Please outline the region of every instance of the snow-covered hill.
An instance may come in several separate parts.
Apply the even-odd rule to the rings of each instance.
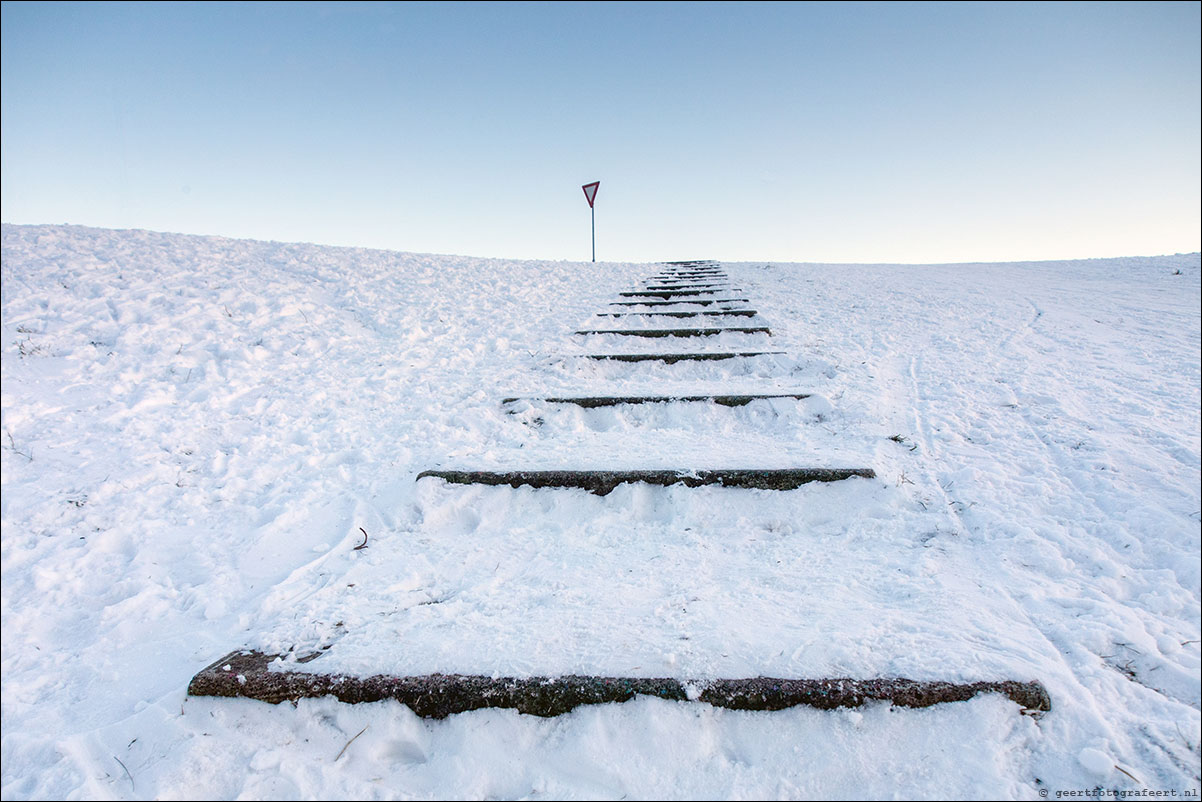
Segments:
[[[724,267],[772,329],[772,358],[678,365],[593,362],[578,355],[616,342],[571,334],[656,270],[653,265],[502,261],[61,226],[2,227],[3,797],[287,797],[1026,797],[1092,788],[1197,790],[1200,770],[1200,255],[1066,262],[916,266],[741,263]],[[393,701],[352,707],[327,699],[279,705],[184,696],[191,676],[230,649],[322,646],[339,640],[341,669],[520,674],[577,671],[684,677],[761,674],[1041,679],[1055,707],[1036,719],[996,695],[916,711],[875,704],[854,710],[751,713],[644,698],[545,720],[493,709],[428,722]],[[627,485],[602,498],[579,491],[454,487],[415,475],[437,467],[705,467],[789,462],[870,463],[878,477],[782,492]],[[812,397],[714,409],[702,404],[591,409],[498,401],[553,393],[808,391]]]

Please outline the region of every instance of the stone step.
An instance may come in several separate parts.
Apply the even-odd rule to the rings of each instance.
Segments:
[[[364,677],[269,668],[281,655],[241,650],[228,654],[196,674],[188,686],[188,695],[253,699],[274,704],[330,695],[347,704],[396,700],[423,718],[442,719],[457,713],[488,708],[513,709],[525,714],[549,717],[565,714],[580,705],[624,702],[641,695],[679,702],[699,702],[734,710],[776,711],[802,705],[828,710],[857,707],[870,702],[887,701],[899,707],[922,708],[945,702],[966,701],[981,693],[1000,693],[1027,711],[1051,711],[1051,698],[1041,682],[998,681],[962,682],[917,681],[899,678],[849,679],[783,679],[763,677],[708,680],[681,680],[672,678],[572,676],[522,678],[451,674],[396,676],[378,673]]]
[[[784,355],[785,352],[723,352],[689,353],[645,354],[589,354],[584,356],[591,359],[629,362],[660,361],[671,364],[681,361],[711,361],[771,355]]]
[[[762,326],[755,327],[728,327],[664,329],[616,329],[594,330],[577,330],[575,335],[613,335],[632,336],[652,338],[679,337],[693,337],[718,335],[726,332],[737,333],[762,333],[771,335],[770,327]]]
[[[587,408],[608,407],[629,404],[693,402],[707,402],[729,407],[744,406],[755,400],[786,399],[804,399],[811,396],[807,393],[789,394],[700,395],[692,396],[607,396],[585,397],[503,398],[501,404],[508,404],[524,401],[559,404],[569,404]]]
[[[419,473],[416,480],[436,477],[453,484],[480,484],[494,486],[583,489],[598,495],[607,495],[621,484],[639,482],[661,486],[683,484],[689,487],[708,485],[747,489],[790,490],[812,482],[833,482],[855,477],[874,478],[876,473],[871,468],[787,468],[783,469],[722,469],[687,471],[665,469],[605,470],[543,470],[499,472],[493,471],[430,470]]]
[[[689,312],[685,311],[637,312],[621,313],[597,313],[596,316],[609,317],[644,316],[686,318],[700,316],[730,316],[753,317],[757,315],[757,310],[746,310],[706,311]]]

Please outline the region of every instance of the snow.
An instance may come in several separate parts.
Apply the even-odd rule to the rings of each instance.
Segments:
[[[1112,758],[1100,750],[1091,748],[1087,748],[1082,750],[1078,757],[1079,763],[1089,771],[1097,775],[1105,776],[1113,769],[1114,765]]]
[[[738,263],[723,266],[756,318],[612,318],[610,304],[660,271],[658,265],[504,261],[61,226],[3,226],[2,452],[3,792],[4,798],[287,797],[879,797],[1033,798],[1043,789],[1198,789],[1200,766],[1200,339],[1200,255],[1034,263],[907,266]],[[495,709],[424,721],[396,702],[349,706],[328,698],[283,705],[185,696],[191,676],[235,647],[304,652],[331,647],[293,670],[537,676],[570,672],[704,679],[754,676],[1041,680],[1054,710],[1033,718],[999,695],[915,711],[877,703],[856,710],[741,712],[647,698],[541,719]],[[660,468],[873,467],[878,475],[784,492],[626,485],[609,494],[452,485],[415,476],[424,469]],[[542,396],[812,393],[729,408],[695,402],[583,409],[537,401]],[[771,326],[772,332],[691,339],[572,335],[579,328]],[[690,364],[589,361],[586,353],[773,350],[780,355]]]

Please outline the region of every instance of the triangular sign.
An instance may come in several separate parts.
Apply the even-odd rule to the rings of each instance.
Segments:
[[[599,181],[581,186],[585,195],[591,209],[594,205],[594,201],[599,185]]]

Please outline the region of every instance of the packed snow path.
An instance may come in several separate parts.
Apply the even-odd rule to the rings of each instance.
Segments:
[[[593,314],[647,272],[647,265],[508,261],[71,227],[3,226],[2,448],[3,794],[5,798],[745,797],[1035,798],[1039,791],[1194,790],[1199,778],[1200,256],[953,265],[727,264],[771,325],[774,357],[702,363],[622,363],[569,357],[565,322],[656,320]],[[815,563],[776,581],[791,621],[838,611],[828,643],[871,630],[875,607],[848,608],[853,593],[904,607],[960,572],[966,606],[943,601],[917,619],[947,649],[943,673],[974,677],[979,646],[1009,667],[1029,654],[1056,707],[1034,719],[998,693],[915,711],[877,702],[854,710],[746,712],[643,698],[546,719],[493,709],[424,721],[396,702],[347,706],[327,697],[282,706],[185,696],[190,677],[234,644],[265,643],[284,621],[316,645],[353,609],[474,625],[491,611],[478,588],[527,582],[536,620],[562,595],[590,595],[573,581],[617,582],[633,606],[599,598],[615,630],[668,591],[659,613],[689,625],[706,605],[743,599],[752,647],[762,647],[757,582],[765,565]],[[581,491],[451,487],[413,477],[441,459],[465,462],[516,452],[602,453],[617,439],[688,456],[700,437],[725,442],[724,458],[799,448],[808,457],[867,459],[880,478],[781,492],[625,485],[604,498]],[[809,394],[728,408],[701,402],[589,407],[498,398],[767,394]],[[537,636],[594,622],[517,623],[500,616],[469,649],[537,647]],[[985,597],[1003,613],[987,628],[972,605]],[[712,302],[607,310],[715,310]],[[881,522],[901,512],[916,526],[904,533]],[[809,600],[789,593],[788,581],[811,582]],[[530,530],[503,526],[525,514]]]

